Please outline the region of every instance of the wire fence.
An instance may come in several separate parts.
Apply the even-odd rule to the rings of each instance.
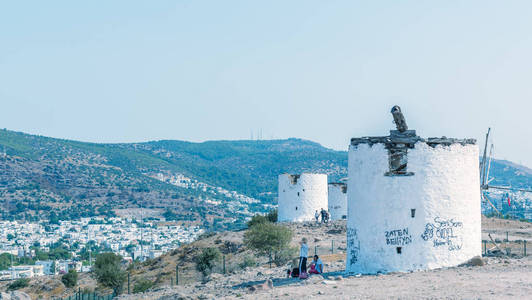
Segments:
[[[214,265],[212,272],[224,275],[237,272],[248,267],[260,265],[272,267],[276,267],[275,261],[269,256],[261,256],[249,255],[245,257],[239,256],[230,253],[222,255],[221,260]],[[530,242],[526,240],[508,240],[508,232],[506,239],[498,239],[482,240],[482,252],[483,256],[495,256],[499,255],[518,256],[527,256],[530,252]],[[329,262],[345,260],[346,250],[346,245],[345,240],[331,240],[329,241],[319,241],[309,248],[308,255],[310,260],[314,255],[318,255],[325,263]],[[196,270],[190,270],[189,267],[183,269],[178,266],[171,272],[165,272],[164,278],[167,285],[174,286],[188,284],[200,281],[201,277]],[[68,297],[56,297],[55,300],[109,300],[114,298],[114,294],[101,295],[97,293],[86,293],[82,291],[78,291],[77,293]],[[133,285],[128,272],[128,278],[124,288],[124,292],[129,294],[133,292]],[[295,261],[299,257],[293,257]]]
[[[506,232],[506,238],[502,239],[497,238],[493,239],[490,235],[490,240],[482,239],[482,250],[483,256],[507,255],[508,256],[522,256],[524,257],[530,254],[530,244],[527,240],[523,240],[519,239],[513,241],[509,239],[509,232]]]
[[[231,254],[224,254],[219,262],[216,262],[212,270],[213,273],[224,274],[229,274],[237,272],[247,267],[251,267],[259,265],[268,266],[272,268],[276,267],[276,262],[271,256],[259,256],[249,255],[249,262],[246,257],[242,258]],[[483,256],[509,255],[514,256],[528,256],[531,250],[526,248],[530,246],[528,240],[516,240],[510,241],[507,239],[502,240],[496,239],[492,242],[491,240],[482,240],[482,252]],[[327,241],[319,241],[309,248],[308,254],[309,258],[309,264],[314,255],[318,255],[325,263],[334,262],[345,260],[345,256],[347,251],[345,240],[331,240]],[[188,269],[180,270],[178,265],[175,271],[167,275],[167,282],[171,286],[196,282],[201,281],[201,276],[196,272]],[[294,260],[298,261],[298,256],[285,260],[287,261]]]
[[[112,294],[108,294],[102,295],[98,293],[94,292],[93,293],[89,292],[78,291],[73,295],[66,297],[53,297],[50,299],[55,300],[110,300],[116,297]]]

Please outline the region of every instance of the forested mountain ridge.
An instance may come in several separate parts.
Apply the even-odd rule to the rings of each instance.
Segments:
[[[277,186],[277,175],[286,172],[327,172],[334,181],[346,174],[347,157],[345,153],[325,148],[316,143],[298,139],[263,141],[214,141],[199,143],[176,141],[156,141],[141,143],[104,144],[88,143],[44,137],[0,129],[0,200],[6,209],[2,210],[2,218],[13,218],[33,221],[46,218],[67,219],[100,215],[112,216],[117,209],[150,208],[169,210],[167,217],[183,220],[198,221],[206,226],[231,227],[243,224],[245,218],[257,212],[267,211],[275,201]]]

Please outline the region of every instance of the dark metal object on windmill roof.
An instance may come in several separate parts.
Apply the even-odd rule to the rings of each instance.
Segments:
[[[390,136],[378,136],[355,138],[351,138],[351,145],[355,146],[361,144],[368,144],[371,146],[375,144],[384,144],[387,149],[402,149],[406,148],[413,149],[416,142],[423,142],[434,148],[439,145],[446,146],[454,144],[468,145],[469,144],[476,144],[476,139],[464,139],[448,138],[444,136],[440,138],[424,138],[417,136],[416,131],[414,130],[409,130],[404,116],[399,106],[395,105],[391,110],[397,130],[390,130]]]
[[[392,107],[391,112],[393,116],[394,120],[394,122],[396,125],[398,131],[402,133],[409,129],[408,128],[404,116],[401,111],[401,108],[397,105],[396,105]]]

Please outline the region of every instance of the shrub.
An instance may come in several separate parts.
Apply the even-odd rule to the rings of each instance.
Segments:
[[[223,245],[221,247],[221,252],[225,254],[235,253],[239,250],[242,245],[231,241],[224,241]]]
[[[259,224],[263,224],[269,222],[267,218],[265,216],[258,214],[254,216],[253,216],[251,220],[247,222],[248,229],[254,226]]]
[[[293,258],[298,256],[298,249],[295,247],[287,247],[273,254],[272,261],[276,266],[281,266],[287,263],[293,259]]]
[[[246,255],[243,260],[238,266],[242,269],[244,269],[248,267],[254,267],[258,264],[257,263],[254,257],[250,255]]]
[[[247,223],[248,228],[250,228],[255,225],[260,224],[266,223],[268,222],[273,223],[277,222],[277,209],[272,209],[269,213],[265,215],[257,214],[249,221]]]
[[[16,280],[7,287],[7,291],[17,290],[28,286],[30,281],[30,279],[28,278],[22,278]]]
[[[289,245],[293,235],[292,231],[288,228],[284,226],[268,222],[260,224],[257,224],[251,227],[244,235],[244,244],[249,248],[259,254],[270,255],[275,259],[277,256],[279,259],[286,256],[284,252],[290,249]]]
[[[136,282],[136,283],[133,289],[133,293],[141,293],[146,291],[154,286],[154,282],[151,281],[143,278]]]
[[[278,210],[276,209],[272,209],[266,216],[267,220],[273,223],[277,222],[278,216]]]
[[[71,288],[76,286],[78,278],[78,274],[76,270],[74,269],[70,269],[67,274],[62,275],[61,280],[66,287]]]
[[[201,253],[201,254],[196,257],[196,266],[198,271],[201,272],[204,277],[211,273],[214,266],[215,262],[219,261],[221,257],[221,255],[220,251],[216,248],[208,247],[210,248],[205,248]]]
[[[98,282],[102,285],[113,289],[115,295],[121,294],[122,290],[123,284],[127,276],[125,271],[121,267],[121,256],[117,255],[113,253],[103,253],[98,256],[93,267],[93,271]]]

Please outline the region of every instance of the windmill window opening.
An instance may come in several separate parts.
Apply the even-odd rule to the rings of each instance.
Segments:
[[[389,171],[384,174],[387,176],[410,176],[415,174],[407,171],[408,160],[407,155],[408,151],[406,145],[398,144],[400,145],[394,145],[388,149],[388,153]]]
[[[402,252],[402,247],[396,247],[396,250],[397,254],[401,254]]]

